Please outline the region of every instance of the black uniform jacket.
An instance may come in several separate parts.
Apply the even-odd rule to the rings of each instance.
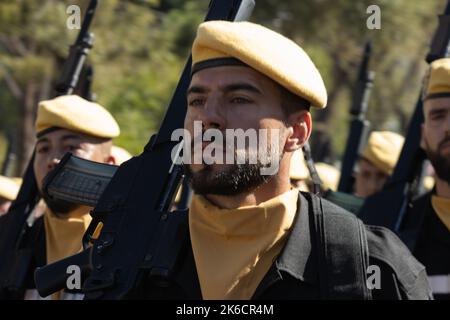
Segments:
[[[431,204],[431,198],[434,191],[417,198],[412,204],[412,208],[408,213],[401,232],[400,236],[409,246],[415,257],[425,266],[434,294],[434,299],[450,299],[450,232],[437,215]]]
[[[300,193],[297,216],[284,248],[259,285],[252,298],[257,299],[285,300],[300,299],[320,299],[321,295],[318,281],[319,277],[317,265],[317,257],[313,235],[309,224],[308,201]],[[403,243],[390,231],[385,228],[372,226],[366,226],[369,251],[369,265],[377,265],[380,269],[381,282],[379,287],[372,290],[372,299],[430,299],[431,293],[427,280],[425,269],[412,255]],[[134,299],[202,299],[201,289],[199,283],[192,248],[188,238],[187,244],[182,254],[171,284],[163,288],[150,281],[144,282],[128,297]],[[334,206],[338,212],[343,209]]]

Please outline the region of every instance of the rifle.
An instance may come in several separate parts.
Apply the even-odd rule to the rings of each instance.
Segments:
[[[63,95],[70,95],[76,87],[79,81],[80,74],[90,49],[93,47],[94,35],[89,32],[93,17],[94,17],[98,2],[97,0],[91,0],[87,8],[79,34],[74,44],[70,47],[69,56],[64,65],[61,77],[60,78],[55,87],[58,96]]]
[[[25,278],[28,274],[33,253],[32,247],[36,234],[30,234],[32,227],[27,224],[27,220],[33,213],[33,211],[40,198],[33,167],[34,157],[34,151],[33,156],[29,162],[23,178],[23,182],[16,199],[11,206],[9,212],[0,219],[0,299],[20,299],[21,293],[25,282]],[[93,35],[88,32],[97,6],[98,0],[91,0],[84,16],[83,23],[75,43],[70,48],[69,56],[64,65],[61,77],[55,86],[56,96],[70,94],[72,93],[78,82],[79,76],[87,55],[93,44]],[[43,225],[41,223],[36,226]]]
[[[392,176],[387,181],[382,191],[368,198],[361,209],[360,216],[365,223],[386,226],[395,232],[399,233],[401,239],[412,249],[415,239],[414,233],[403,233],[401,229],[410,203],[414,192],[414,188],[417,183],[417,179],[421,176],[421,172],[425,158],[425,152],[420,148],[421,128],[424,119],[423,112],[423,102],[420,94],[409,126],[404,145]],[[448,49],[450,42],[450,0],[446,7],[443,15],[439,16],[439,24],[432,41],[430,51],[426,57],[426,62],[430,63],[437,59],[443,58],[448,56]]]
[[[180,150],[183,143],[171,140],[172,131],[183,127],[187,107],[186,93],[190,80],[191,57],[189,58],[183,72],[158,133],[150,138],[142,154],[129,160],[119,167],[100,198],[95,208],[91,213],[93,219],[83,239],[86,251],[70,257],[72,263],[83,265],[86,261],[86,256],[90,256],[89,261],[91,271],[82,288],[86,299],[123,299],[146,278],[162,284],[171,280],[180,250],[185,245],[188,232],[187,227],[187,210],[168,211],[184,170],[174,158],[173,163],[171,157],[172,150]],[[213,0],[210,4],[208,13],[205,20],[245,20],[250,14],[254,6],[254,0]],[[60,261],[36,270],[35,275],[36,286],[42,296],[62,288],[51,283],[53,279],[63,285],[68,265]],[[100,227],[102,231],[97,239],[95,233]],[[87,246],[89,242],[93,243],[92,247]]]
[[[363,147],[366,142],[370,124],[365,118],[368,107],[369,98],[375,75],[373,71],[369,71],[369,63],[372,47],[370,42],[367,42],[365,46],[363,58],[359,69],[357,81],[354,90],[350,115],[352,118],[350,125],[350,130],[348,136],[341,169],[341,175],[338,187],[338,192],[352,193],[353,189],[354,179],[353,172],[355,164]]]
[[[89,101],[95,101],[96,99],[96,94],[92,92],[92,87],[94,72],[94,68],[91,64],[87,64],[83,69],[82,73],[81,74],[81,79],[79,86],[79,96]]]

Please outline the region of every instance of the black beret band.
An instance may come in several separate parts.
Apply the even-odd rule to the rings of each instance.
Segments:
[[[42,130],[36,134],[36,138],[40,138],[46,134],[52,132],[62,129],[63,128],[57,127],[49,127],[49,128]]]
[[[241,61],[235,58],[228,57],[226,58],[220,58],[210,59],[198,62],[193,65],[191,72],[191,76],[197,72],[204,69],[208,68],[224,66],[247,66],[248,68],[248,65]]]
[[[443,93],[439,93],[429,94],[427,95],[424,100],[439,98],[446,97],[450,97],[450,92],[441,92]]]

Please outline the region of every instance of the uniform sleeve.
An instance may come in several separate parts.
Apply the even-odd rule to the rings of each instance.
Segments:
[[[372,282],[372,298],[375,300],[432,300],[432,296],[431,289],[428,283],[426,273],[424,269],[418,273],[413,281],[410,277],[407,283],[405,283],[404,274],[400,274],[393,270],[392,266],[384,261],[370,257],[370,265],[379,267],[380,273],[380,282],[378,283]],[[371,275],[368,276],[368,281],[370,284]]]
[[[427,275],[425,269],[419,274],[419,275],[414,284],[409,290],[404,292],[404,295],[405,299],[410,300],[433,300],[433,298],[432,291],[427,279]]]
[[[377,226],[366,226],[369,249],[369,266],[376,266],[372,270],[374,274],[378,272],[380,277],[380,281],[376,282],[377,278],[372,274],[368,273],[368,282],[373,282],[372,295],[374,299],[391,300],[428,300],[432,299],[432,295],[430,286],[428,282],[425,268],[421,263],[417,261],[408,249],[394,233],[385,228]]]

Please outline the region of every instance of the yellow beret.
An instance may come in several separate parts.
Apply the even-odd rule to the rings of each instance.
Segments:
[[[337,190],[338,185],[340,177],[340,171],[333,166],[330,165],[325,163],[320,163],[320,162],[315,164],[315,167],[322,183],[321,186],[324,191],[330,190],[335,191]]]
[[[369,161],[376,167],[387,175],[391,175],[399,157],[404,141],[404,137],[396,133],[388,131],[375,131],[370,134],[367,144],[362,153],[361,157]]]
[[[133,156],[128,152],[128,151],[123,148],[113,145],[111,150],[111,154],[115,159],[116,161],[116,165],[119,165],[128,160]]]
[[[76,95],[64,95],[51,100],[42,101],[39,103],[35,128],[38,135],[47,130],[53,128],[61,128],[77,132],[96,137],[105,138],[112,138],[117,137],[120,133],[119,126],[111,114],[103,107],[96,103],[90,102]]]
[[[325,108],[327,100],[327,92],[321,76],[314,64],[304,50],[295,43],[287,38],[258,24],[247,22],[210,21],[200,24],[192,49],[193,71],[201,63],[217,60],[221,58],[235,58],[270,78],[291,92],[310,102],[312,106],[319,108]]]
[[[305,162],[304,156],[302,150],[303,149],[298,149],[292,154],[290,166],[290,179],[300,180],[304,180],[308,178],[309,176],[309,172]]]
[[[16,198],[21,185],[22,179],[18,178],[11,178],[0,175],[0,197],[5,199],[11,201],[15,200]]]
[[[425,98],[429,98],[443,96],[450,96],[450,58],[445,58],[439,59],[431,63],[428,76],[426,77],[425,90],[424,94]]]
[[[435,184],[435,180],[433,176],[425,176],[423,180],[423,184],[424,188],[428,191],[430,191],[434,188]]]

